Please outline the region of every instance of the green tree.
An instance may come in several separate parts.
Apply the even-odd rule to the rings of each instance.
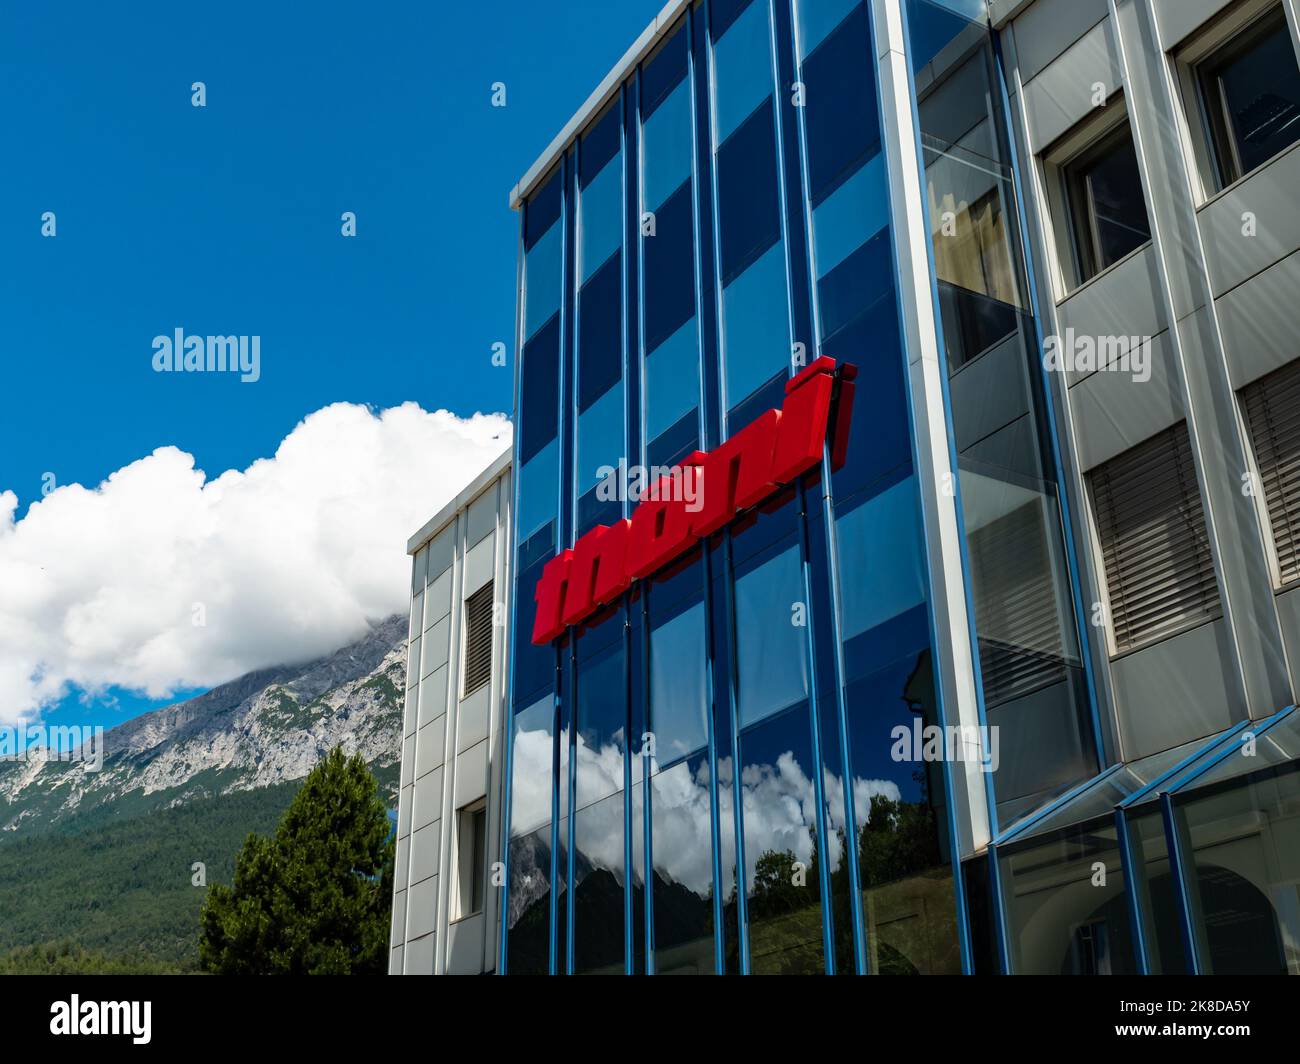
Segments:
[[[386,970],[395,849],[379,785],[360,756],[347,757],[336,747],[309,774],[270,838],[249,833],[236,860],[233,887],[213,884],[200,912],[200,964],[216,974],[381,974]]]

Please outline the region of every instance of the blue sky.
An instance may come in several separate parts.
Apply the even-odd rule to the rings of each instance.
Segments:
[[[44,476],[88,486],[166,443],[192,453],[210,477],[268,455],[303,416],[340,399],[385,408],[407,400],[460,413],[509,409],[511,371],[490,365],[491,344],[512,334],[517,217],[506,205],[510,188],[662,5],[655,0],[435,4],[426,2],[277,4],[231,0],[218,4],[63,2],[7,5],[0,19],[0,98],[6,166],[0,169],[0,325],[7,388],[0,428],[0,488],[18,495],[18,519],[40,495]],[[256,385],[151,371],[152,338],[178,328],[197,334],[258,334],[262,345],[262,379]],[[121,693],[87,708],[70,697],[49,720],[109,725],[158,703]],[[339,236],[343,211],[357,213],[357,237]],[[490,107],[491,84],[506,84],[508,106]],[[57,237],[40,236],[44,211],[56,212]],[[191,106],[191,83],[206,84],[207,107]]]

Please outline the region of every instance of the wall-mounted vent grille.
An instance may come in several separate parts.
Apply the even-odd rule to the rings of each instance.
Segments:
[[[1300,580],[1300,363],[1299,359],[1247,386],[1240,394],[1252,441],[1278,561],[1280,581],[1284,585]]]
[[[1089,475],[1109,595],[1111,618],[1117,652],[1123,652],[1190,628],[1220,613],[1220,601],[1187,427],[1182,422],[1098,467]]]
[[[466,697],[490,683],[491,676],[493,625],[493,583],[489,582],[465,600],[464,684],[462,697]]]

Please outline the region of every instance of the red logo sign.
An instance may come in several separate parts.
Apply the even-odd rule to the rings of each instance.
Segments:
[[[531,642],[543,646],[618,598],[635,581],[651,575],[688,550],[696,541],[726,526],[743,510],[758,505],[820,462],[829,427],[833,428],[832,467],[839,468],[846,452],[856,368],[822,356],[788,381],[782,408],[769,410],[710,453],[695,452],[682,462],[684,474],[696,478],[696,505],[693,509],[671,489],[671,478],[665,476],[632,513],[632,518],[592,529],[546,564],[535,591],[537,607]]]

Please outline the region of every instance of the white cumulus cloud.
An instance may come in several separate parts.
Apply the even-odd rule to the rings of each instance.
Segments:
[[[115,684],[161,698],[180,688],[213,686],[259,667],[310,660],[364,634],[369,621],[407,610],[409,570],[405,541],[510,442],[510,423],[501,414],[476,414],[465,420],[444,410],[427,412],[412,402],[381,411],[340,402],[310,414],[281,442],[274,456],[208,479],[190,454],[168,445],[118,470],[94,489],[75,484],[58,487],[16,520],[17,499],[12,491],[0,491],[0,725],[28,720],[73,687],[93,692]]]

